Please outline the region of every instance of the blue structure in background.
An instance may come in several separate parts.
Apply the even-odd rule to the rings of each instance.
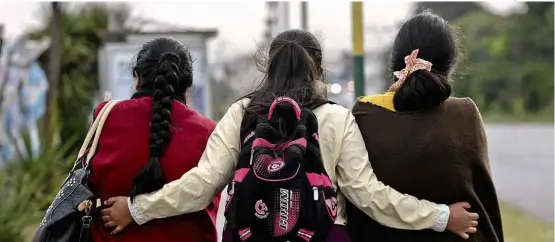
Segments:
[[[194,85],[191,89],[190,93],[186,94],[188,95],[188,101],[187,105],[201,113],[206,115],[207,114],[205,104],[206,106],[205,95],[205,85],[201,84],[197,85]]]
[[[35,61],[30,64],[27,75],[27,79],[22,91],[23,103],[22,109],[25,122],[35,122],[45,114],[46,110],[46,92],[48,88],[48,84],[46,74],[40,65]]]
[[[4,44],[0,64],[0,70],[1,102],[0,133],[4,134],[0,136],[0,167],[3,162],[12,160],[18,156],[25,157],[29,154],[23,142],[23,134],[28,134],[31,142],[31,154],[34,158],[39,155],[40,147],[40,143],[38,132],[37,122],[46,113],[46,95],[48,88],[48,83],[46,74],[36,60],[48,47],[50,43],[49,40],[39,42],[27,40],[24,36],[12,45],[8,45]],[[19,150],[19,155],[14,151]]]

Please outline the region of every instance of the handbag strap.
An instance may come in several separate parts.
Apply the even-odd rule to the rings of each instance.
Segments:
[[[78,154],[77,159],[72,170],[73,172],[83,157],[87,155],[84,165],[84,167],[88,166],[90,160],[96,151],[97,146],[101,131],[107,118],[109,113],[112,109],[119,101],[117,100],[111,100],[103,107],[99,113],[91,126],[83,143]],[[90,144],[90,150],[86,151]],[[92,139],[92,144],[90,143]]]
[[[100,119],[99,124],[95,133],[95,136],[90,149],[87,155],[87,158],[85,162],[85,168],[89,163],[92,158],[96,152],[96,151],[98,144],[99,139],[106,120],[107,119],[110,112],[115,106],[119,101],[115,100],[113,100],[111,104],[113,104],[107,108],[103,115]]]
[[[86,151],[86,150],[90,143],[95,133],[97,128],[100,121],[100,119],[107,108],[107,107],[111,105],[112,101],[110,101],[106,104],[105,104],[98,114],[96,119],[94,119],[93,123],[90,127],[77,156],[77,160],[78,160],[83,157]]]

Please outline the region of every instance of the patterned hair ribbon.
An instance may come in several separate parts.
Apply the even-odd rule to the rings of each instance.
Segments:
[[[414,72],[418,70],[422,70],[431,71],[432,63],[428,61],[418,58],[417,57],[419,50],[420,49],[416,49],[409,55],[404,58],[405,64],[406,64],[405,68],[400,71],[396,71],[392,73],[399,79],[390,87],[389,91],[397,91],[402,85],[408,76],[409,76]]]

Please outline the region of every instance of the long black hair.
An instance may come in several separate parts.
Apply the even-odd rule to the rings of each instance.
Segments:
[[[193,81],[192,62],[190,54],[185,46],[180,42],[172,38],[157,38],[144,44],[138,54],[136,60],[136,64],[133,70],[133,75],[139,80],[138,87],[139,91],[150,93],[153,101],[152,118],[150,124],[150,156],[147,165],[135,176],[131,193],[131,200],[133,201],[136,195],[153,192],[162,188],[165,183],[165,175],[160,164],[160,159],[168,144],[171,139],[171,122],[172,100],[174,99],[185,102],[185,94],[188,88],[192,86]]]
[[[399,71],[405,68],[404,57],[411,54],[412,50],[419,49],[418,58],[426,60],[433,64],[431,72],[420,70],[416,71],[409,75],[402,85],[396,92],[394,99],[394,106],[397,111],[411,111],[424,109],[436,106],[443,102],[450,97],[452,90],[449,81],[450,77],[454,71],[458,60],[459,50],[454,32],[447,22],[441,17],[428,10],[426,10],[404,23],[396,37],[393,46],[391,56],[391,71]],[[394,81],[398,81],[395,77]]]
[[[315,83],[323,78],[322,57],[322,49],[316,37],[309,32],[295,29],[285,31],[277,35],[270,44],[268,54],[268,61],[264,63],[265,69],[265,74],[262,81],[255,91],[245,96],[250,98],[250,104],[246,107],[247,117],[253,117],[267,111],[274,99],[280,96],[287,96],[295,100],[302,106],[308,106],[320,102],[326,98],[320,94]]]

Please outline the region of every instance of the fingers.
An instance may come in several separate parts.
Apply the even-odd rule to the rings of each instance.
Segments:
[[[118,213],[123,207],[127,207],[126,199],[128,198],[124,197],[112,197],[105,201],[104,204],[111,207],[109,207],[101,210],[102,218],[105,227],[110,228],[116,228],[110,233],[113,235],[119,234],[124,230],[125,226],[129,224],[128,218],[125,216],[130,216],[128,215]]]
[[[104,202],[105,205],[110,206],[114,204],[117,200],[117,197],[114,197],[110,198]]]
[[[472,234],[477,232],[477,228],[476,227],[478,226],[478,222],[476,221],[471,221],[470,223],[470,227],[467,227],[464,232],[461,232],[457,233],[460,237],[466,240],[467,239],[469,239],[470,235],[468,234]]]
[[[468,213],[468,215],[469,219],[473,220],[477,220],[479,219],[479,215],[476,213]]]
[[[111,213],[111,208],[105,208],[107,209],[102,209],[101,212],[102,215],[110,215]]]
[[[106,228],[115,227],[118,225],[116,223],[112,221],[107,221],[109,222],[104,223],[104,225]]]
[[[478,230],[474,227],[469,227],[465,230],[465,233],[468,233],[466,234],[471,233],[476,233],[477,231]]]
[[[462,238],[466,240],[467,239],[469,239],[469,235],[467,233],[461,232],[463,233],[458,233],[458,235]]]
[[[104,215],[103,217],[102,215],[102,220],[105,222],[104,225],[106,228],[115,227],[118,225],[113,221],[112,220],[110,216],[108,215]]]
[[[463,208],[467,209],[471,208],[471,205],[469,203],[465,202],[461,202],[459,203]]]
[[[119,234],[123,229],[124,227],[118,225],[111,233],[113,235]]]

